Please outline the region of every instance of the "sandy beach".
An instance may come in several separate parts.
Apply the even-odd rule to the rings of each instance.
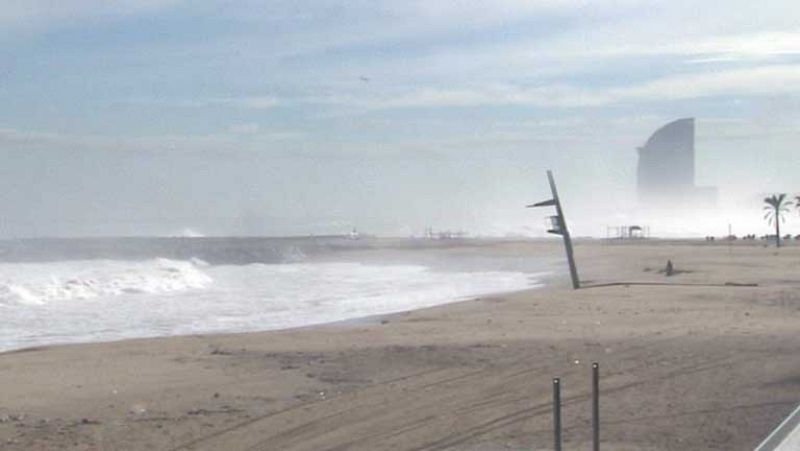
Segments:
[[[595,360],[601,364],[601,440],[605,450],[752,450],[800,401],[800,245],[777,250],[762,243],[653,242],[616,244],[578,240],[575,251],[585,289],[570,290],[566,272],[554,276],[545,288],[499,295],[378,318],[274,332],[129,340],[120,342],[32,348],[0,354],[0,447],[4,450],[529,450],[552,449],[551,414],[551,379],[562,377],[565,449],[590,449],[590,367]],[[561,254],[560,242],[500,242],[491,244],[492,251],[520,255]],[[670,278],[659,272],[670,258],[679,272]],[[468,252],[482,252],[480,245]]]

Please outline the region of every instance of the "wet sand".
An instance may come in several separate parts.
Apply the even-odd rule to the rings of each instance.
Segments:
[[[0,354],[0,450],[444,450],[552,449],[551,378],[563,378],[564,449],[590,449],[590,370],[593,360],[601,364],[601,439],[606,450],[750,450],[800,402],[800,246],[777,250],[755,243],[653,242],[645,244],[612,245],[580,240],[575,248],[585,289],[570,290],[565,270],[544,289],[493,296],[386,317],[277,332],[179,337],[39,348]],[[491,250],[517,255],[560,254],[560,243],[491,243]],[[670,258],[679,272],[670,278],[659,272]],[[604,285],[618,282],[645,282],[653,285]],[[486,248],[472,245],[466,252],[482,252]]]

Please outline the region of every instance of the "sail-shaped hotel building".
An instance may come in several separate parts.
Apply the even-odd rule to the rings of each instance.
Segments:
[[[639,201],[642,206],[660,209],[667,208],[671,209],[683,207],[700,207],[712,205],[716,202],[717,191],[714,187],[695,187],[695,118],[682,118],[666,124],[653,133],[643,146],[638,148],[637,184]]]

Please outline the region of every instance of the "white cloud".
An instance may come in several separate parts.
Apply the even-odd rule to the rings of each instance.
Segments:
[[[580,13],[621,10],[639,6],[648,2],[641,0],[620,0],[601,4],[586,0],[495,0],[488,2],[481,0],[460,0],[438,1],[416,0],[418,1],[405,2],[407,15],[419,21],[436,23],[440,25],[447,24],[452,24],[476,26],[486,26],[519,21],[551,14]]]
[[[788,58],[800,56],[800,29],[715,34],[710,32],[689,34],[676,25],[679,31],[666,38],[660,33],[628,29],[628,23],[616,23],[616,28],[604,30],[590,27],[554,33],[534,39],[526,38],[500,42],[486,41],[477,45],[444,47],[431,52],[406,55],[396,60],[367,61],[361,70],[378,78],[396,79],[396,74],[403,74],[407,79],[426,80],[434,79],[484,81],[553,79],[558,77],[585,74],[591,78],[592,73],[616,70],[622,75],[637,75],[643,70],[638,65],[648,57],[657,65],[669,62],[673,65],[694,63],[700,67],[693,70],[716,70],[718,66],[742,63],[759,65],[783,63]]]
[[[623,100],[631,99],[636,100],[656,100],[685,99],[724,95],[729,96],[774,95],[800,95],[800,65],[773,65],[760,67],[713,72],[696,73],[666,77],[636,86],[609,91],[612,99]]]
[[[236,134],[250,134],[257,133],[260,128],[258,124],[252,123],[244,123],[240,124],[233,124],[228,127],[229,132]]]
[[[379,100],[374,104],[374,108],[438,107],[457,107],[503,105],[524,105],[548,107],[568,107],[601,105],[607,103],[609,99],[605,95],[575,88],[565,85],[558,85],[531,87],[524,87],[500,84],[460,89],[437,89],[425,88],[389,99]]]
[[[224,8],[219,7],[219,1],[199,2],[198,8],[241,24],[241,34],[228,34],[219,41],[220,48],[237,48],[238,53],[249,58],[315,58],[328,51],[346,51],[362,47],[371,48],[384,45],[418,44],[451,48],[458,42],[447,38],[453,35],[465,37],[474,32],[485,32],[511,25],[531,22],[531,34],[541,34],[537,29],[550,21],[571,17],[596,15],[601,17],[617,13],[625,13],[651,0],[620,0],[602,3],[585,0],[439,0],[435,1],[421,0],[398,1],[392,0],[337,0],[295,1],[275,0],[266,4],[260,1],[243,1],[225,4]],[[403,58],[414,55],[403,54]]]
[[[34,143],[51,142],[60,139],[59,134],[44,132],[26,132],[11,128],[0,127],[0,145],[25,145]]]
[[[800,95],[800,64],[788,64],[710,72],[698,72],[667,76],[631,85],[599,88],[579,87],[563,84],[524,86],[509,84],[490,84],[479,86],[436,88],[425,87],[400,90],[391,94],[355,95],[337,95],[326,98],[305,100],[347,105],[358,108],[371,109],[421,108],[438,107],[472,107],[514,105],[563,108],[568,107],[594,107],[625,102],[676,100],[720,96],[742,97],[751,96]]]
[[[253,109],[268,109],[279,105],[278,99],[274,97],[264,96],[258,96],[254,97],[249,97],[230,99],[225,100],[222,102]]]
[[[598,42],[593,42],[591,46],[564,45],[556,49],[561,55],[568,57],[575,56],[595,58],[657,56],[683,56],[697,58],[693,61],[731,61],[752,59],[756,60],[779,56],[800,54],[800,29],[788,30],[758,31],[732,34],[677,34],[670,40],[658,34],[650,35],[644,34],[631,41],[614,38]]]
[[[38,29],[62,22],[71,22],[108,17],[115,17],[155,12],[174,5],[184,0],[116,0],[112,1],[100,0],[11,0],[4,2],[0,10],[0,25],[8,31],[19,28],[32,29]]]
[[[684,42],[672,49],[674,53],[705,55],[720,55],[735,59],[758,59],[784,55],[800,54],[800,29],[788,31],[771,31],[708,37],[695,42]]]
[[[236,124],[229,127],[225,132],[202,134],[177,134],[130,136],[109,136],[82,134],[48,133],[21,130],[0,127],[0,150],[15,150],[29,148],[74,151],[90,150],[107,151],[181,151],[200,152],[211,151],[215,152],[242,151],[243,152],[281,150],[270,145],[297,139],[303,135],[298,131],[264,130],[256,124]]]
[[[242,97],[232,97],[202,98],[186,100],[171,100],[140,98],[128,99],[120,103],[141,106],[175,107],[184,108],[202,108],[222,106],[259,110],[270,109],[279,106],[281,102],[277,97],[271,96],[244,96]]]

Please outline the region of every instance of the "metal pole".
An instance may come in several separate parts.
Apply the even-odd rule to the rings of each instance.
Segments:
[[[553,414],[554,436],[554,451],[562,451],[561,440],[561,414],[560,410],[561,406],[560,395],[560,378],[553,378]]]
[[[563,237],[573,288],[576,289],[580,288],[580,284],[573,252],[572,244],[558,195],[557,189],[553,178],[552,171],[548,170],[547,175],[553,198],[552,199],[525,206],[528,208],[533,207],[538,207],[555,206],[557,214],[550,219],[555,221],[553,228],[547,232],[549,233],[560,235]]]
[[[559,228],[564,241],[568,261],[573,288],[576,289],[580,288],[579,279],[573,253],[571,238],[567,228],[565,219],[558,194],[553,175],[551,170],[547,170],[547,174],[557,213],[559,224]]]
[[[599,364],[595,362],[592,365],[592,416],[593,438],[593,451],[599,451],[600,447],[599,428],[600,427],[599,420]]]

